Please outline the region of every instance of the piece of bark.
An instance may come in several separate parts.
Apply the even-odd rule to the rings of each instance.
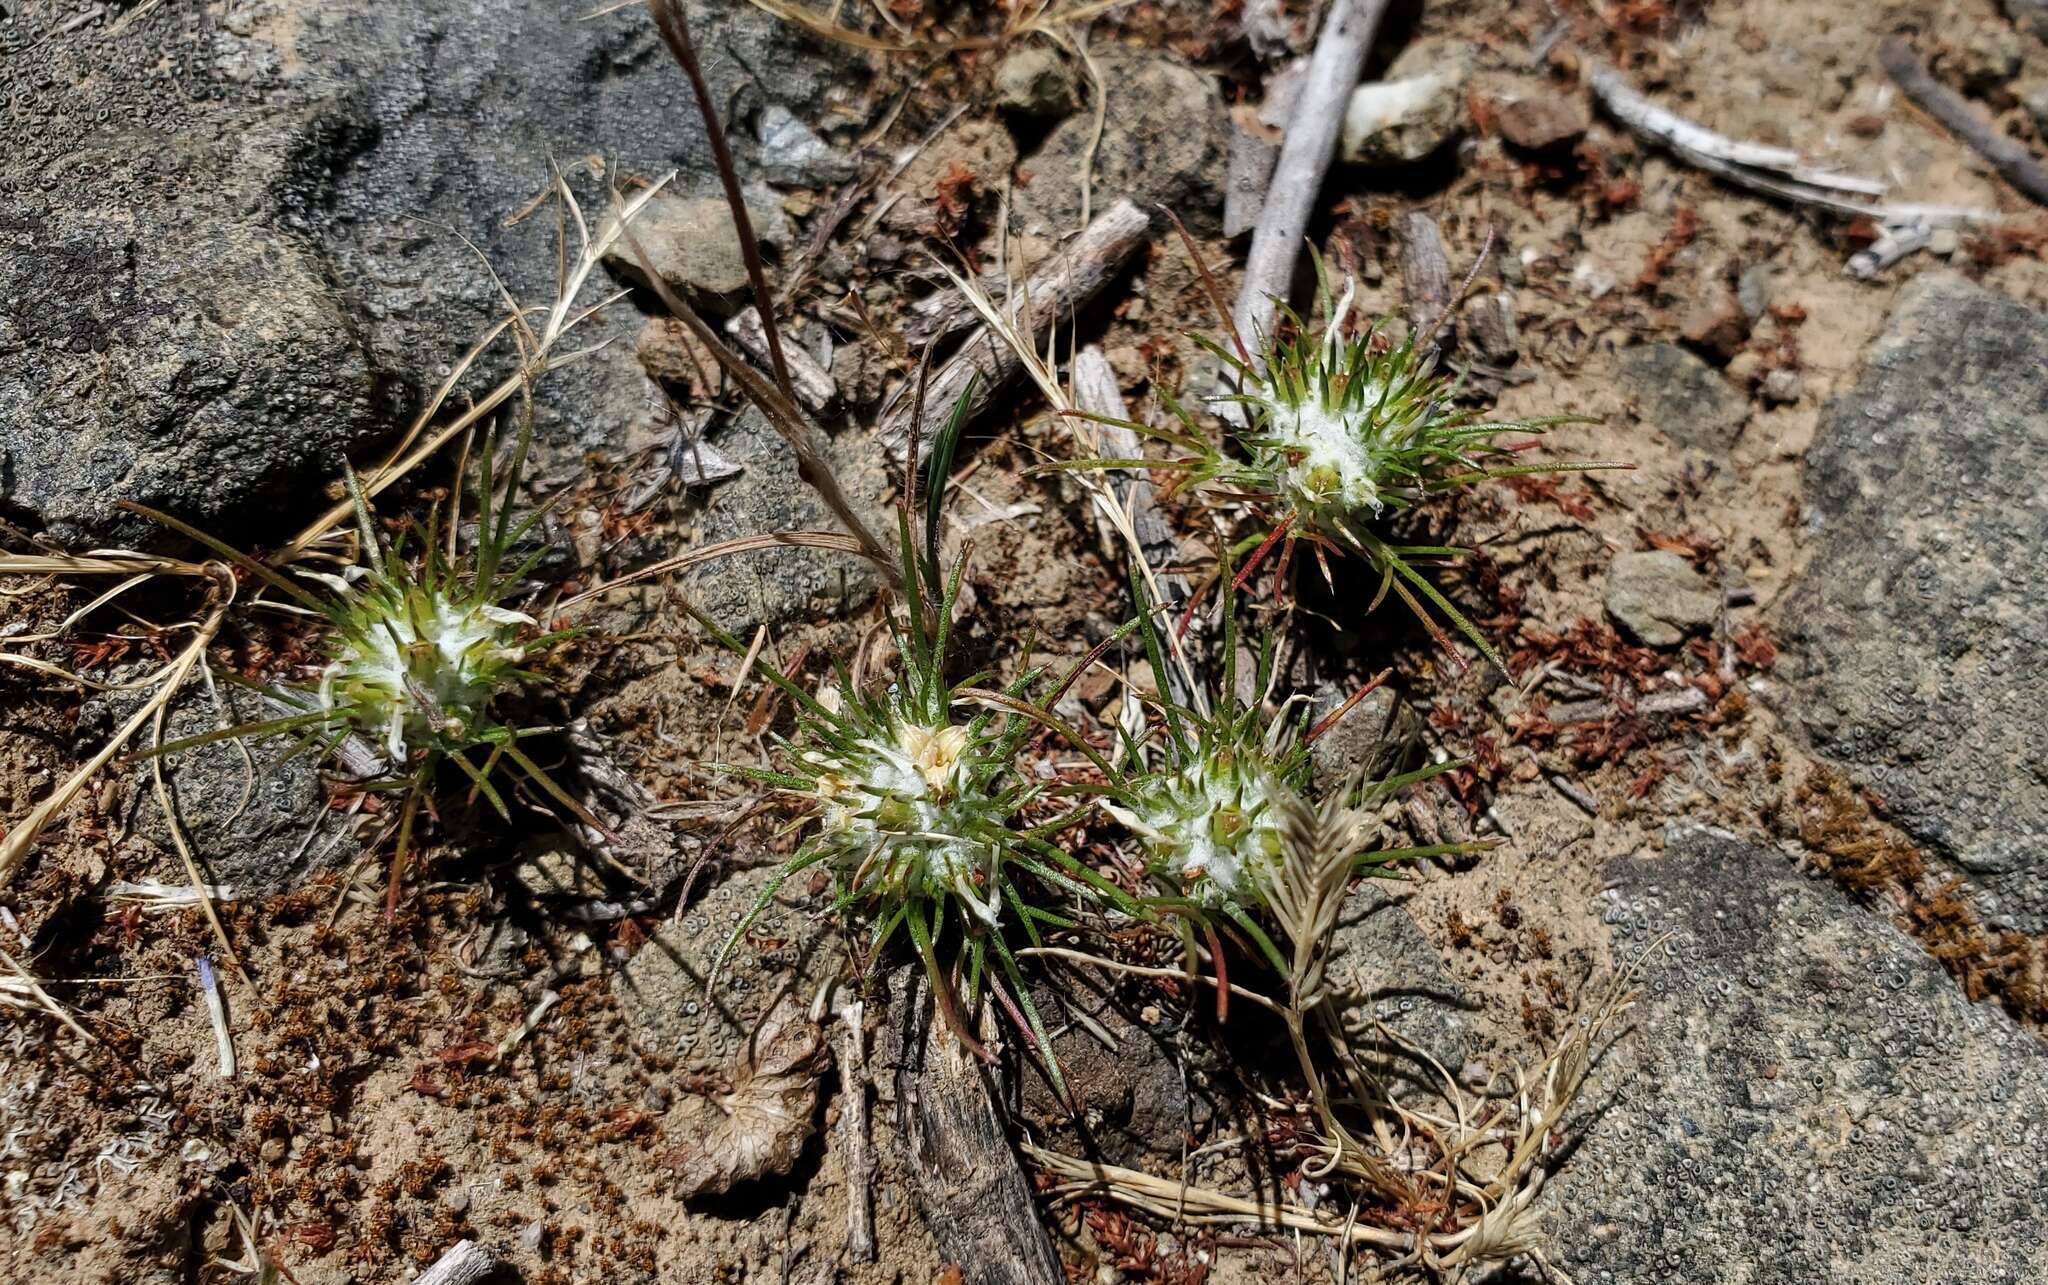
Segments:
[[[1476,295],[1465,305],[1461,336],[1467,347],[1483,361],[1499,367],[1513,366],[1519,354],[1519,331],[1513,297],[1505,292],[1488,292]]]
[[[847,1257],[856,1262],[872,1262],[876,1253],[870,1198],[872,1167],[867,1102],[869,1084],[864,1048],[864,1004],[858,998],[839,1008],[832,1043],[840,1084],[840,1111],[836,1127],[847,1183]]]
[[[1878,58],[1889,76],[1913,102],[1994,166],[2010,185],[2040,205],[2048,205],[2048,170],[2019,142],[1997,131],[1995,127],[1978,116],[1961,96],[1934,79],[1903,37],[1893,35],[1882,43]]]
[[[1071,317],[1111,280],[1149,235],[1150,218],[1129,200],[1120,200],[1090,223],[1070,245],[1030,275],[1022,295],[1028,295],[1028,313],[1019,319],[1024,299],[1001,304],[1026,342],[1035,344],[1049,327]],[[950,419],[962,398],[969,400],[969,419],[980,412],[1022,365],[1017,353],[985,324],[975,330],[952,357],[930,375],[921,424],[915,424],[915,379],[899,389],[880,419],[880,438],[893,459],[905,459],[913,432],[925,442]]]
[[[1225,237],[1233,239],[1254,228],[1262,211],[1279,155],[1279,148],[1259,132],[1257,128],[1233,114],[1225,192],[1223,227]]]
[[[1233,310],[1233,325],[1248,345],[1270,330],[1275,313],[1274,299],[1286,295],[1310,220],[1335,153],[1347,102],[1360,77],[1367,53],[1387,5],[1387,0],[1332,0],[1282,144],[1271,185],[1253,234],[1241,290]]]
[[[495,1257],[487,1250],[467,1238],[457,1243],[414,1281],[414,1285],[472,1285],[485,1279],[496,1267]]]
[[[1065,1278],[995,1104],[996,1096],[988,1072],[936,1018],[928,984],[921,968],[900,968],[890,979],[891,1017],[900,1056],[895,1078],[898,1137],[906,1149],[906,1169],[941,1257],[959,1268],[963,1285],[1056,1285]]]
[[[1436,221],[1425,212],[1417,210],[1403,214],[1399,224],[1399,256],[1407,314],[1413,333],[1422,341],[1427,332],[1439,326],[1452,303],[1452,276],[1444,243]]]
[[[832,374],[795,343],[785,342],[781,346],[790,379],[799,402],[815,414],[832,406],[838,395]],[[757,310],[750,305],[728,320],[724,328],[750,355],[763,362],[769,361],[770,351],[766,333]]]
[[[1153,485],[1143,471],[1121,470],[1114,474],[1147,563],[1158,573],[1179,562],[1178,540],[1156,503]],[[1113,369],[1100,347],[1092,344],[1080,349],[1071,365],[1076,409],[1116,419],[1128,419],[1128,410]],[[1138,458],[1143,454],[1138,434],[1121,424],[1095,423],[1104,458]],[[1188,587],[1178,574],[1161,573],[1161,586],[1175,601],[1184,600]],[[1121,561],[1122,549],[1110,549],[1111,556]]]

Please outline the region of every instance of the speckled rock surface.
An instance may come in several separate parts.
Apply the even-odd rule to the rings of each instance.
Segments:
[[[1624,350],[1618,355],[1616,376],[1620,389],[1633,405],[1643,423],[1685,447],[1709,453],[1722,453],[1734,446],[1750,413],[1746,399],[1720,374],[1695,355],[1672,343],[1641,344]]]
[[[1781,609],[1795,679],[1785,703],[1818,750],[1880,793],[1892,818],[1970,877],[1988,917],[2034,933],[2048,928],[2048,723],[2035,716],[2048,672],[2048,317],[1955,277],[1932,275],[1909,284],[1857,383],[1827,409],[1808,457],[1808,491],[1817,541],[1808,572]]]
[[[663,925],[612,978],[612,990],[632,1029],[635,1044],[645,1052],[675,1057],[679,1072],[729,1074],[745,1043],[786,990],[807,1007],[819,983],[839,970],[843,955],[827,925],[815,917],[825,899],[807,897],[805,876],[791,880],[736,943],[715,985],[706,985],[719,954],[778,873],[774,866],[737,872],[714,887],[678,921]]]
[[[1830,885],[1801,876],[1782,854],[1702,831],[1672,832],[1664,852],[1616,862],[1603,900],[1617,958],[1634,958],[1665,932],[1673,936],[1648,962],[1632,1030],[1591,1076],[1572,1130],[1584,1140],[1544,1192],[1545,1228],[1556,1260],[1584,1285],[1645,1281],[1966,1285],[2037,1281],[2048,1271],[2040,1176],[2048,1165],[2048,1048],[1995,1007],[1971,1004],[1919,945]]]
[[[164,4],[117,26],[112,6],[82,24],[56,9],[22,11],[0,22],[0,61],[33,58],[33,75],[7,78],[0,136],[0,458],[0,514],[48,528],[62,542],[160,542],[160,531],[113,505],[134,498],[245,540],[292,507],[264,504],[331,473],[337,456],[391,433],[504,307],[492,268],[521,300],[547,302],[555,273],[555,217],[539,209],[553,158],[596,222],[609,181],[682,170],[674,190],[691,197],[711,191],[704,138],[685,83],[638,8],[594,18],[543,0],[301,5],[255,0],[224,8]],[[691,4],[707,73],[749,170],[759,165],[752,124],[771,102],[818,120],[828,98],[860,91],[859,65],[746,5]],[[542,387],[541,431],[575,447],[603,440],[642,396],[628,356],[560,371]],[[594,341],[637,320],[621,315],[584,332]]]

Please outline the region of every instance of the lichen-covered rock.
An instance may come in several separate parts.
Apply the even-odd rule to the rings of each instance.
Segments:
[[[1636,959],[1669,932],[1668,942],[1648,954],[1631,1029],[1593,1072],[1567,1131],[1581,1140],[1542,1195],[1548,1253],[1584,1285],[1657,1280],[1787,1285],[1818,1281],[1980,1283],[2038,1281],[2048,1269],[2041,1177],[2048,1156],[2048,1048],[1997,1008],[1970,1004],[1939,964],[1912,940],[1829,885],[1799,876],[1781,854],[1705,832],[1672,833],[1662,855],[1618,861],[1603,900],[1617,958]]]
[[[680,170],[679,195],[710,194],[706,143],[685,83],[638,8],[592,18],[543,0],[434,0],[395,6],[351,0],[308,7],[253,0],[230,7],[164,5],[107,26],[69,22],[70,12],[40,6],[0,25],[0,59],[36,61],[0,128],[0,336],[0,512],[74,544],[162,541],[161,531],[115,504],[138,499],[246,544],[302,511],[274,501],[330,479],[342,455],[394,431],[505,305],[473,243],[521,300],[547,302],[556,271],[554,217],[523,217],[548,190],[552,157],[597,222],[608,182]],[[853,60],[750,7],[693,3],[697,41],[730,130],[744,142],[769,103],[818,121],[830,97],[857,94],[864,78]],[[575,445],[599,443],[640,394],[615,366],[596,361],[560,372],[541,388],[541,430]],[[585,338],[603,339],[623,318],[598,321]]]
[[[1673,344],[1648,344],[1628,348],[1618,356],[1617,379],[1621,391],[1634,405],[1642,421],[1680,445],[1705,452],[1723,453],[1735,444],[1748,417],[1748,401],[1716,371],[1691,353]]]
[[[1107,105],[1102,136],[1090,167],[1093,213],[1099,213],[1119,198],[1127,198],[1146,210],[1163,204],[1197,229],[1213,225],[1220,201],[1228,147],[1228,119],[1215,77],[1168,58],[1106,55],[1098,59]],[[1025,232],[1056,235],[1074,230],[1080,223],[1083,170],[1095,125],[1093,112],[1081,112],[1061,122],[1018,167],[1029,182],[1020,182],[1014,198]]]
[[[2048,316],[1956,278],[1923,277],[1907,287],[1856,384],[1826,410],[1809,455],[1807,481],[1816,541],[1809,569],[1780,612],[1792,656],[1787,707],[1817,749],[1881,795],[1888,815],[1970,877],[1988,917],[2037,933],[2048,924],[2048,723],[2034,716],[2048,681]]]
[[[712,889],[679,920],[659,928],[612,980],[612,989],[639,1048],[675,1058],[684,1073],[729,1075],[748,1041],[786,993],[796,997],[805,1011],[819,984],[839,969],[844,957],[827,923],[814,915],[824,899],[809,897],[803,876],[789,881],[734,946],[716,983],[708,985],[714,963],[779,871],[773,866],[738,872]]]
[[[1636,640],[1648,646],[1674,647],[1688,635],[1703,630],[1716,621],[1722,598],[1686,558],[1667,550],[1619,552],[1610,563],[1605,601],[1606,612]]]

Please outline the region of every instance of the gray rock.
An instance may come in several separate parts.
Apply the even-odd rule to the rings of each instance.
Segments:
[[[881,584],[871,565],[853,556],[798,549],[773,549],[746,553],[708,564],[690,577],[684,588],[698,605],[725,628],[748,638],[761,623],[774,625],[812,615],[840,614],[865,604]],[[741,464],[746,471],[709,492],[696,522],[702,544],[777,532],[840,529],[827,507],[801,479],[790,447],[751,406],[732,424],[716,432],[711,440],[721,455]],[[850,435],[828,445],[841,486],[887,542],[895,525],[880,503],[888,482],[879,455],[865,438]]]
[[[1078,88],[1073,73],[1055,50],[1043,44],[1026,44],[1006,55],[996,70],[996,105],[999,109],[1028,117],[1046,118],[1064,116],[1079,107]]]
[[[828,142],[805,121],[780,103],[770,103],[763,109],[754,131],[760,147],[760,172],[768,182],[795,187],[815,187],[847,182],[857,173],[853,159]]]
[[[1369,693],[1310,746],[1312,767],[1318,785],[1327,789],[1357,774],[1374,781],[1407,769],[1414,765],[1425,724],[1419,714],[1392,689],[1383,685]],[[1338,709],[1353,693],[1326,681],[1315,690],[1312,706],[1314,722],[1319,723]]]
[[[1103,55],[1099,60],[1108,102],[1104,130],[1092,169],[1092,211],[1098,213],[1121,196],[1146,209],[1165,204],[1195,228],[1213,229],[1227,166],[1228,118],[1215,77],[1168,58]],[[1016,190],[1016,204],[1027,232],[1059,234],[1076,228],[1080,219],[1082,170],[1094,124],[1092,114],[1082,113],[1061,122],[1019,166],[1031,180]]]
[[[1442,956],[1408,911],[1399,881],[1368,878],[1353,889],[1344,906],[1330,944],[1329,978],[1333,987],[1349,998],[1341,1005],[1348,1030],[1377,1075],[1404,1078],[1435,1090],[1442,1088],[1442,1079],[1427,1062],[1376,1034],[1373,1022],[1382,1022],[1455,1076],[1472,1051],[1471,1015],[1475,1007],[1445,966]]]
[[[1852,905],[1831,885],[1799,877],[1780,854],[1698,831],[1670,835],[1662,856],[1617,861],[1604,900],[1617,959],[1634,959],[1667,930],[1675,935],[1647,959],[1629,1031],[1598,1064],[1564,1133],[1578,1141],[1540,1200],[1549,1254],[1579,1282],[1675,1281],[1791,1285],[1817,1281],[1966,1283],[2038,1281],[2048,1269],[2040,1177],[2048,1160],[2048,1049],[1997,1008],[1970,1005],[1939,964],[1883,918]]]
[[[1606,612],[1633,637],[1647,646],[1669,647],[1682,642],[1686,635],[1704,630],[1718,618],[1722,598],[1684,557],[1666,550],[1626,551],[1615,556],[1610,565],[1605,600]]]
[[[1672,344],[1649,344],[1623,350],[1618,356],[1617,377],[1622,393],[1634,404],[1641,420],[1680,445],[1701,451],[1721,452],[1733,447],[1749,414],[1748,401],[1706,363],[1684,349]]]
[[[0,182],[0,512],[44,526],[65,543],[162,542],[156,527],[113,506],[122,497],[157,505],[241,543],[298,514],[306,485],[331,477],[340,456],[402,426],[408,410],[504,309],[497,285],[462,237],[474,242],[519,299],[546,301],[555,273],[553,217],[514,218],[546,190],[555,157],[596,222],[606,186],[590,162],[628,180],[681,167],[684,194],[710,192],[704,139],[683,80],[637,11],[590,20],[545,0],[432,0],[399,6],[342,0],[274,21],[173,4],[140,15],[117,34],[93,25],[63,31],[70,11],[41,7],[16,14],[0,37],[20,57],[33,47],[37,74],[12,95],[0,147],[10,161]],[[856,61],[747,6],[692,4],[711,87],[737,132],[773,102],[809,118],[862,82]],[[560,372],[541,386],[540,431],[570,437],[615,420],[634,395],[595,362]],[[583,333],[593,342],[628,320],[607,318]]]
[[[1339,146],[1340,157],[1347,162],[1365,164],[1399,164],[1420,161],[1444,146],[1458,131],[1463,120],[1465,88],[1477,64],[1473,47],[1462,41],[1428,39],[1410,46],[1397,58],[1381,81],[1360,85],[1348,99]]]
[[[293,735],[230,739],[165,755],[162,763],[168,793],[181,832],[209,882],[231,885],[243,896],[293,891],[314,874],[345,865],[361,852],[346,815],[329,809],[319,761],[309,754],[296,753]],[[290,711],[241,687],[219,684],[220,707],[198,689],[189,690],[173,706],[164,726],[166,743],[279,716]],[[175,855],[175,841],[154,790],[150,765],[144,764],[129,776],[127,822],[165,854],[171,854],[158,876],[179,886],[190,882]],[[78,725],[83,750],[95,749],[146,700],[147,693],[117,692],[87,701]]]
[[[2048,723],[2035,716],[2048,674],[2048,316],[1952,276],[1927,274],[1908,285],[1856,384],[1826,409],[1808,456],[1807,485],[1816,531],[1812,562],[1780,613],[1791,659],[1788,709],[1817,749],[1883,796],[1889,817],[1973,877],[1989,917],[2037,933],[2048,925]]]
[[[825,900],[808,897],[809,875],[792,878],[733,948],[715,985],[706,986],[719,955],[777,876],[777,867],[765,866],[736,873],[713,888],[679,920],[660,927],[624,967],[612,973],[611,986],[635,1044],[647,1052],[674,1056],[681,1073],[727,1073],[761,1022],[786,992],[806,1006],[823,980],[837,972],[843,959],[827,920],[815,914]]]
[[[2048,40],[2048,0],[2001,0],[2001,6],[2010,20],[2039,39]]]

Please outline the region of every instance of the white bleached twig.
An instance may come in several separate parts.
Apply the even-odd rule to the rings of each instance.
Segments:
[[[496,1267],[495,1257],[487,1250],[469,1239],[462,1239],[415,1280],[414,1285],[472,1285],[488,1276]]]
[[[1336,149],[1348,99],[1358,80],[1388,0],[1333,0],[1307,69],[1252,238],[1243,283],[1232,314],[1236,331],[1249,344],[1272,326],[1276,296],[1285,296],[1319,194]]]
[[[1907,203],[1878,203],[1857,197],[1879,197],[1887,188],[1882,182],[1809,165],[1794,151],[1727,138],[1649,101],[1611,67],[1599,67],[1590,76],[1591,89],[1611,116],[1638,134],[1661,145],[1683,161],[1751,190],[1849,217],[1871,219],[1891,236],[1852,258],[1846,268],[1853,275],[1868,276],[1925,244],[1924,233],[1935,227],[2002,222],[2002,214],[1977,208]]]

